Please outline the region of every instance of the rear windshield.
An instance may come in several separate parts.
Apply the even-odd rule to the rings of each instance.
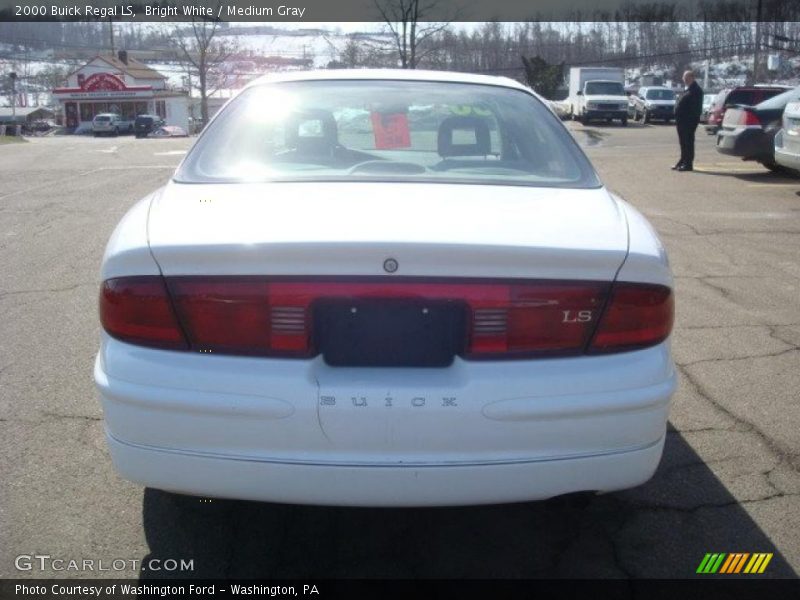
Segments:
[[[790,102],[800,100],[800,86],[791,90],[786,91],[778,95],[775,95],[768,99],[758,104],[757,108],[761,110],[782,110]]]
[[[111,117],[110,116],[100,115],[95,117],[95,121],[101,122],[110,121],[111,119]]]
[[[746,89],[742,90],[732,90],[724,102],[727,105],[739,104],[752,106],[772,97],[776,96],[783,91],[780,89]]]
[[[624,89],[622,83],[612,82],[605,82],[598,81],[594,82],[590,82],[586,83],[585,90],[585,95],[625,95]]]
[[[137,125],[146,124],[150,124],[154,121],[153,117],[145,116],[140,116],[136,118],[135,122]]]
[[[671,90],[648,90],[646,93],[646,99],[653,100],[674,100],[675,96],[674,92]]]
[[[249,88],[228,104],[198,141],[176,175],[176,182],[213,182],[370,180],[481,183],[566,187],[599,187],[593,168],[558,119],[542,102],[524,91],[488,85],[433,82],[366,80],[334,80],[273,83]]]

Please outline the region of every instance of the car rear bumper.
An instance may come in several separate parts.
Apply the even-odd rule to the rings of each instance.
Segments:
[[[627,108],[619,110],[606,110],[588,109],[583,112],[583,119],[627,119],[629,115]]]
[[[487,504],[537,500],[582,490],[607,491],[631,488],[646,482],[657,468],[663,451],[664,437],[644,447],[611,453],[588,456],[486,465],[430,466],[355,466],[281,462],[176,451],[124,443],[106,434],[115,468],[126,479],[158,489],[210,497],[290,503],[353,506],[445,506]]]
[[[720,129],[717,134],[716,148],[720,153],[755,160],[771,160],[774,153],[772,137],[767,135],[760,127],[755,128]]]
[[[657,108],[649,107],[642,110],[646,111],[650,119],[661,120],[670,120],[675,118],[674,107],[661,108]]]
[[[645,350],[609,356],[497,362],[462,361],[442,369],[333,368],[320,359],[286,360],[212,356],[139,348],[105,337],[95,365],[95,380],[102,400],[110,449],[116,469],[123,477],[147,486],[198,495],[296,503],[391,506],[473,504],[539,499],[576,491],[610,491],[639,485],[652,476],[661,454],[670,400],[676,384],[668,343]]]

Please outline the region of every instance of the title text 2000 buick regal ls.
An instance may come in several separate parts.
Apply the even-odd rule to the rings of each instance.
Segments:
[[[123,477],[158,489],[213,497],[339,505],[458,505],[539,499],[577,491],[611,491],[639,485],[652,475],[660,459],[675,376],[668,340],[673,320],[672,280],[664,250],[643,215],[604,189],[587,159],[558,119],[535,94],[509,79],[459,74],[394,71],[322,71],[257,80],[216,115],[167,185],[136,204],[117,226],[103,259],[100,309],[104,335],[95,367],[113,463]]]

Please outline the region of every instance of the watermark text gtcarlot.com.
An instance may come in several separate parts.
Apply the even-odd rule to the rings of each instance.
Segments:
[[[54,572],[165,572],[177,572],[194,571],[194,559],[175,559],[171,558],[161,559],[156,558],[144,559],[92,559],[86,558],[74,559],[59,557],[43,554],[22,554],[15,558],[15,568],[19,571]]]

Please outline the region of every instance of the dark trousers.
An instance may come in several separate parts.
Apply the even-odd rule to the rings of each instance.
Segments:
[[[682,121],[676,121],[676,125],[680,147],[680,159],[679,164],[689,166],[693,166],[695,151],[695,132],[698,125],[698,121],[692,121],[688,122]]]

